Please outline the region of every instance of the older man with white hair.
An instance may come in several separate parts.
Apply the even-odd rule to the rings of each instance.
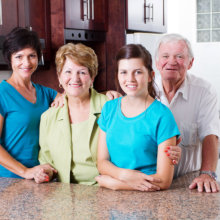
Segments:
[[[180,146],[182,149],[182,156],[178,164],[175,169],[175,178],[192,171],[200,170],[199,177],[195,178],[189,187],[191,189],[197,188],[199,192],[205,191],[208,192],[215,192],[219,191],[219,186],[216,180],[217,177],[215,173],[218,159],[218,149],[219,125],[218,102],[216,92],[210,83],[187,72],[193,65],[194,58],[190,43],[187,39],[177,34],[164,35],[160,40],[156,53],[156,65],[161,75],[161,80],[156,81],[161,102],[169,107],[175,118],[181,133],[182,140]]]

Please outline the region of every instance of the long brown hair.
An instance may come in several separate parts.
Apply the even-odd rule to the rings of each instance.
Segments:
[[[157,96],[156,92],[154,88],[154,78],[152,64],[152,59],[151,55],[146,48],[139,44],[130,44],[123,46],[119,51],[116,56],[116,60],[117,64],[116,63],[115,81],[116,87],[119,92],[120,85],[119,87],[118,74],[118,65],[120,60],[125,59],[138,58],[142,59],[144,66],[148,69],[149,73],[149,77],[151,78],[151,82],[148,83],[148,91],[151,97],[152,96],[153,98],[157,98]]]

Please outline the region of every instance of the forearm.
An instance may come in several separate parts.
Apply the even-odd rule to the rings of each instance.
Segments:
[[[102,160],[98,160],[98,165],[97,163],[98,170],[100,174],[105,175],[111,176],[111,177],[116,179],[121,180],[121,173],[123,169],[118,167],[117,167],[108,160],[104,159]]]
[[[133,188],[127,184],[119,180],[107,175],[101,175],[97,177],[96,176],[96,181],[98,182],[101,187],[110,188],[108,189],[117,190],[134,190],[134,188]]]
[[[25,173],[28,168],[26,167],[22,164],[13,158],[3,147],[3,146],[0,145],[0,164],[5,167],[5,168],[18,175],[24,178],[25,178]]]
[[[202,145],[202,161],[201,170],[207,170],[215,171],[217,166],[218,158],[218,138],[214,135],[209,135],[204,138]]]

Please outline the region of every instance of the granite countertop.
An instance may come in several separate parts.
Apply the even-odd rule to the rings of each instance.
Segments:
[[[52,182],[54,183],[37,184],[33,181],[29,180],[6,178],[0,178],[0,220],[13,219],[35,219],[43,219],[47,220],[54,219],[65,220],[72,219],[76,220],[97,219],[131,219],[196,219],[220,219],[220,193],[199,193],[195,190],[189,190],[188,185],[198,173],[194,172],[174,180],[170,189],[165,191],[151,192],[123,191],[114,191],[94,186],[90,186],[70,184],[60,183]]]

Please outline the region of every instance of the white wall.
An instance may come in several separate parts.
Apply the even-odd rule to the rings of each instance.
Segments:
[[[194,54],[195,59],[194,64],[190,72],[203,78],[207,80],[212,83],[215,87],[220,98],[220,42],[202,43],[197,43],[196,40],[196,0],[167,0],[167,15],[168,33],[178,33],[185,36],[191,42]]]

